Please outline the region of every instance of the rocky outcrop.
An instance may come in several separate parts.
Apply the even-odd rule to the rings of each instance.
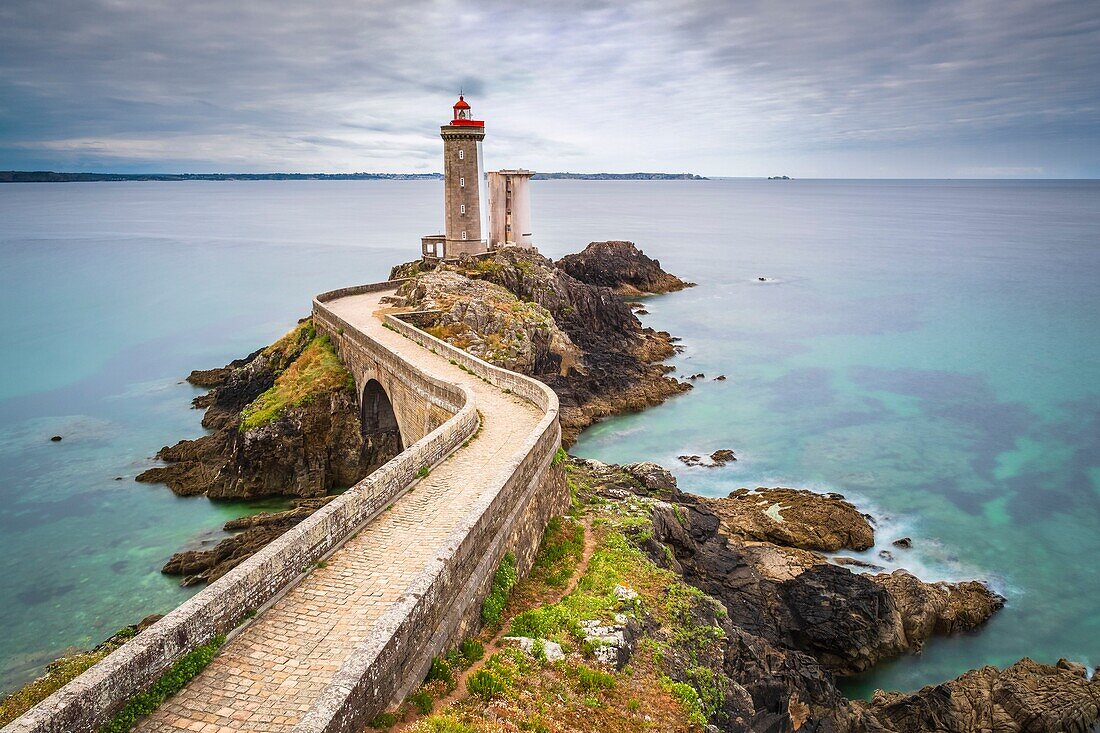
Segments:
[[[971,671],[949,682],[926,687],[912,694],[877,692],[869,703],[856,703],[861,709],[873,715],[888,730],[900,733],[915,733],[934,730],[946,733],[977,733],[988,731],[1023,733],[1032,731],[1082,733],[1094,730],[1100,717],[1100,678],[1087,679],[1085,667],[1062,660],[1055,665],[1041,664],[1026,658],[1001,671],[994,666]]]
[[[180,496],[205,495],[211,498],[250,498],[280,495],[304,497],[320,497],[334,489],[350,486],[397,452],[397,434],[382,434],[365,439],[360,433],[358,402],[349,377],[325,338],[317,335],[308,319],[278,342],[222,369],[202,371],[194,381],[216,386],[196,402],[207,409],[202,422],[213,433],[162,448],[156,456],[168,464],[147,470],[137,477],[138,482],[164,483]]]
[[[925,583],[903,569],[892,573],[869,576],[872,581],[887,589],[899,611],[902,620],[907,647],[919,650],[925,640],[934,635],[946,635],[969,631],[978,627],[1004,605],[1004,599],[991,593],[983,584],[973,581],[954,583]]]
[[[279,341],[221,368],[192,372],[187,380],[213,389],[193,402],[206,410],[201,424],[212,432],[205,436],[161,448],[156,457],[167,464],[149,469],[136,478],[143,483],[163,483],[181,496],[205,495],[212,499],[288,496],[304,498],[286,512],[248,516],[225,523],[225,531],[238,532],[211,548],[175,553],[162,569],[163,573],[182,576],[181,586],[216,580],[328,501],[330,492],[353,485],[397,453],[401,442],[396,431],[361,435],[358,401],[349,375],[325,337],[317,334],[308,318]]]
[[[683,579],[720,603],[720,613],[701,601],[691,611],[690,627],[718,627],[724,634],[722,643],[681,656],[675,643],[663,653],[662,670],[674,679],[708,679],[722,687],[722,710],[712,722],[727,731],[927,731],[1050,730],[1085,731],[1100,718],[1097,695],[1100,683],[1088,682],[1083,669],[1061,661],[1055,668],[1025,660],[1002,672],[988,667],[912,694],[878,692],[871,702],[849,701],[838,691],[833,676],[861,672],[890,657],[918,651],[929,637],[974,630],[1004,605],[1004,600],[980,582],[926,583],[907,572],[856,574],[829,562],[819,552],[783,544],[779,535],[750,540],[728,528],[709,500],[679,492],[671,475],[654,464],[610,465],[574,459],[576,483],[601,500],[630,502],[633,496],[647,499],[652,523],[633,538],[654,563],[678,573]],[[837,516],[864,518],[838,495],[820,497],[820,503],[798,491],[784,488],[773,503],[814,507],[799,516],[806,529],[793,535],[800,544],[837,544],[822,529],[810,530],[812,521],[835,522]],[[864,533],[844,531],[840,539],[849,544]]]
[[[693,285],[663,270],[658,261],[650,258],[640,251],[633,243],[626,241],[591,242],[582,252],[565,256],[557,262],[558,267],[581,282],[591,285],[610,288],[618,294],[629,297],[644,294],[656,294],[677,291]]]
[[[550,313],[537,303],[522,301],[501,285],[479,279],[472,279],[453,271],[440,270],[427,273],[406,283],[398,292],[406,307],[432,312],[433,316],[426,330],[480,358],[507,369],[527,374],[545,373],[556,369],[563,376],[567,376],[575,369],[581,369],[581,352],[558,327]]]
[[[184,576],[179,585],[187,586],[216,580],[292,527],[336,497],[321,497],[296,501],[291,509],[281,512],[255,514],[228,521],[223,528],[228,531],[240,532],[219,542],[210,550],[189,550],[174,554],[161,570],[164,574]]]
[[[862,513],[840,495],[835,493],[821,494],[805,490],[786,488],[761,488],[754,490],[738,489],[725,498],[704,500],[705,505],[719,517],[725,530],[743,539],[769,542],[789,547],[830,552],[846,549],[861,551],[868,549],[874,545],[874,530]]]
[[[570,444],[584,427],[607,415],[647,408],[691,387],[668,376],[669,368],[660,363],[675,353],[670,334],[643,327],[626,302],[609,289],[579,281],[535,251],[510,247],[482,257],[441,264],[435,271],[424,273],[420,264],[410,263],[395,267],[391,276],[413,277],[402,289],[406,309],[432,312],[431,303],[442,305],[437,314],[428,313],[418,324],[459,345],[469,345],[496,359],[498,364],[535,376],[555,390],[561,403],[560,417],[565,444]],[[508,323],[510,335],[503,344],[492,329]],[[517,337],[519,331],[535,337],[525,349]],[[550,316],[553,325],[538,323],[543,311]],[[492,305],[475,302],[485,296]],[[462,281],[479,281],[477,286]]]

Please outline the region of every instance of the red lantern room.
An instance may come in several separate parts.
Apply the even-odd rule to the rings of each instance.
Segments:
[[[463,96],[461,95],[453,107],[454,114],[451,124],[461,126],[484,126],[484,122],[480,120],[475,120],[471,119],[470,105],[465,101]]]

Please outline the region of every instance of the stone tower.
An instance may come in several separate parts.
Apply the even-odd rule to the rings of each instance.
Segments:
[[[483,185],[481,143],[485,136],[484,122],[472,119],[469,105],[461,95],[453,108],[453,118],[450,123],[441,127],[441,136],[444,142],[445,234],[443,257],[453,258],[463,254],[483,253],[487,250],[482,229],[481,204]]]
[[[532,248],[531,217],[529,182],[534,173],[528,170],[509,170],[492,171],[487,174],[488,184],[488,247],[490,250],[513,246]]]

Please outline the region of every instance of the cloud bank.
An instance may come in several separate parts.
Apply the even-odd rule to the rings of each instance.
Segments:
[[[0,168],[125,171],[428,171],[440,169],[438,131],[460,86],[488,125],[488,165],[579,171],[691,171],[707,175],[1100,177],[1100,5],[1094,0],[852,0],[701,2],[497,2],[333,0],[322,4],[251,0],[164,2],[157,0],[8,0],[0,6]]]

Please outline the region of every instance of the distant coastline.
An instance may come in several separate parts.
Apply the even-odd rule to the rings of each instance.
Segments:
[[[73,173],[46,171],[0,171],[0,183],[98,182],[109,181],[191,181],[198,180],[211,181],[264,180],[442,180],[441,173],[193,173],[171,174],[137,173]],[[585,173],[552,172],[534,174],[533,180],[708,180],[701,176],[689,173]]]

